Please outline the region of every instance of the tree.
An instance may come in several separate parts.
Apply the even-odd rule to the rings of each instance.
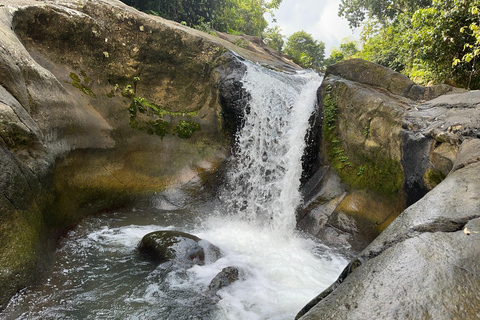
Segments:
[[[368,19],[373,19],[378,22],[387,23],[393,21],[399,15],[406,12],[413,12],[419,8],[431,6],[432,0],[341,0],[339,7],[338,15],[347,19],[352,28],[356,28],[360,26],[362,22]]]
[[[403,73],[421,83],[433,83],[450,82],[469,88],[480,88],[480,53],[479,14],[480,0],[389,0],[385,1],[375,0],[342,0],[340,7],[339,14],[347,18],[353,27],[363,24],[362,36],[363,49],[357,56],[381,64]]]
[[[213,20],[220,10],[223,4],[224,0],[121,0],[125,3],[142,11],[161,16],[167,19],[173,20],[178,22],[182,22],[192,27],[198,24],[202,21],[209,22]]]
[[[456,0],[444,1],[434,0],[431,7],[417,10],[411,18],[412,26],[409,32],[404,35],[410,39],[406,44],[409,50],[413,53],[414,63],[412,70],[417,71],[419,67],[431,73],[434,82],[439,82],[449,79],[454,80],[457,84],[467,87],[473,86],[477,88],[480,84],[478,77],[479,64],[476,58],[480,53],[475,32],[479,17],[477,8],[480,4],[480,0]]]
[[[256,2],[251,0],[226,0],[222,9],[218,16],[213,20],[213,25],[216,30],[233,34],[237,34],[258,35],[259,28],[261,31],[268,25],[267,21],[263,18],[260,8]],[[261,20],[258,19],[262,16]]]
[[[464,50],[465,54],[460,58],[455,58],[453,62],[453,66],[455,67],[462,64],[465,64],[469,70],[469,75],[467,88],[470,88],[474,79],[474,77],[478,76],[480,69],[479,61],[480,59],[480,16],[480,1],[476,0],[471,2],[468,8],[469,13],[471,14],[473,19],[469,24],[464,26],[460,28],[460,32],[468,34],[471,36],[471,41],[464,44]]]
[[[325,60],[325,66],[327,66],[344,60],[349,59],[356,55],[359,51],[358,45],[357,41],[354,40],[349,38],[346,38],[342,40],[342,41],[339,49],[335,48],[334,47],[331,51],[330,57]]]
[[[314,40],[312,36],[308,33],[304,31],[298,31],[293,34],[288,38],[286,46],[284,50],[285,53],[293,57],[294,62],[306,68],[313,68],[311,67],[321,68],[323,64],[325,52],[325,44],[321,41]]]
[[[277,25],[272,28],[267,28],[263,36],[263,41],[270,47],[280,52],[282,51],[284,44],[284,39],[283,41],[284,36],[281,34],[281,30],[278,25]]]
[[[273,0],[269,1],[263,0],[224,0],[223,9],[213,23],[215,28],[219,31],[237,34],[242,34],[255,35],[260,37],[268,24],[264,17],[264,15],[268,13],[273,16],[273,10],[278,9],[282,1],[283,0]]]

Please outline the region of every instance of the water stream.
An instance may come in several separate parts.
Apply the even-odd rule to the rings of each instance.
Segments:
[[[198,203],[189,191],[198,186],[197,179],[182,188],[168,190],[154,198],[150,206],[89,218],[63,238],[57,251],[55,264],[46,281],[37,288],[26,290],[15,297],[1,316],[7,319],[226,319],[236,320],[292,319],[305,304],[333,282],[348,261],[316,240],[295,231],[295,210],[301,200],[299,190],[301,171],[301,158],[305,144],[304,140],[309,118],[314,108],[316,91],[322,79],[314,72],[304,72],[293,75],[274,71],[247,62],[247,71],[242,82],[251,97],[249,112],[245,117],[245,123],[237,137],[237,150],[226,178],[225,186],[219,196],[220,201]],[[173,229],[191,233],[216,245],[221,249],[223,257],[213,263],[188,269],[173,269],[147,261],[137,253],[136,247],[141,238],[150,231]],[[211,279],[226,266],[236,266],[240,271],[240,280],[219,291],[215,298],[205,294]]]

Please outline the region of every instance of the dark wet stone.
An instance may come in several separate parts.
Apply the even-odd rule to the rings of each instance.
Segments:
[[[239,279],[239,269],[235,267],[229,267],[223,268],[222,271],[217,274],[212,280],[208,288],[208,292],[212,294],[215,294],[221,289],[228,286]]]
[[[201,265],[215,261],[220,257],[220,250],[212,244],[193,235],[184,232],[167,230],[169,231],[158,231],[152,232],[144,236],[141,241],[138,248],[140,252],[155,262],[162,263],[172,261],[179,264],[192,265],[196,264]]]

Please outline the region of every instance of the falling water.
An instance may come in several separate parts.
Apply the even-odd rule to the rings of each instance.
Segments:
[[[314,109],[316,98],[316,92],[321,83],[322,78],[314,71],[306,71],[292,75],[275,71],[247,62],[247,70],[242,82],[245,89],[251,97],[247,114],[244,119],[244,124],[236,138],[236,161],[229,175],[229,189],[223,198],[228,199],[229,212],[250,221],[257,221],[266,226],[284,231],[292,231],[295,226],[295,211],[301,200],[299,189],[302,170],[301,158],[305,147],[304,139],[309,126],[309,119]]]
[[[280,320],[293,319],[296,313],[311,299],[333,282],[346,264],[346,260],[315,240],[295,231],[295,210],[301,200],[298,190],[302,168],[301,159],[305,145],[304,139],[308,126],[308,120],[314,107],[316,90],[322,80],[315,72],[301,72],[295,75],[273,71],[255,64],[246,63],[247,71],[242,81],[251,98],[243,126],[237,136],[234,160],[227,177],[225,190],[221,195],[225,205],[219,214],[212,214],[214,207],[197,206],[196,200],[188,200],[190,187],[170,190],[158,195],[150,208],[92,217],[88,218],[61,240],[53,269],[44,283],[36,288],[24,291],[13,299],[0,318],[11,319],[156,319],[249,320]],[[143,236],[153,230],[175,229],[191,233],[218,246],[222,252],[222,257],[213,263],[188,269],[173,269],[146,261],[138,255],[136,247]],[[230,266],[238,267],[240,279],[228,286],[219,290],[214,298],[206,294],[210,281],[224,268]]]

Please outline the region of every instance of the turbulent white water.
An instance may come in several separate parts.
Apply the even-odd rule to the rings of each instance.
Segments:
[[[301,158],[305,144],[304,139],[315,101],[315,94],[321,79],[316,73],[308,72],[292,75],[272,71],[257,65],[247,64],[247,72],[243,80],[244,86],[251,96],[249,111],[238,137],[234,165],[228,175],[228,186],[222,196],[226,204],[220,214],[211,214],[212,209],[203,211],[191,210],[197,206],[187,201],[187,190],[170,190],[158,196],[157,207],[89,218],[64,238],[57,252],[54,269],[45,284],[16,296],[1,317],[8,319],[138,319],[277,320],[292,319],[303,306],[335,280],[347,262],[324,245],[295,231],[295,210],[301,200],[298,189],[301,172]],[[188,269],[170,269],[164,265],[158,266],[139,257],[136,247],[141,238],[150,231],[174,229],[191,233],[218,246],[222,252],[222,257],[213,263]],[[218,298],[213,299],[206,294],[210,281],[226,266],[238,267],[241,279],[218,291]]]
[[[295,217],[294,212],[301,200],[299,190],[302,168],[301,159],[305,145],[304,138],[309,126],[309,119],[316,103],[316,92],[321,83],[322,78],[315,72],[307,71],[293,75],[273,71],[254,64],[247,63],[247,71],[242,81],[244,87],[251,97],[249,111],[244,120],[244,125],[237,136],[237,147],[235,169],[231,171],[229,179],[229,191],[224,197],[228,199],[230,213],[241,216],[247,220],[261,222],[264,227],[290,232],[295,228]]]

